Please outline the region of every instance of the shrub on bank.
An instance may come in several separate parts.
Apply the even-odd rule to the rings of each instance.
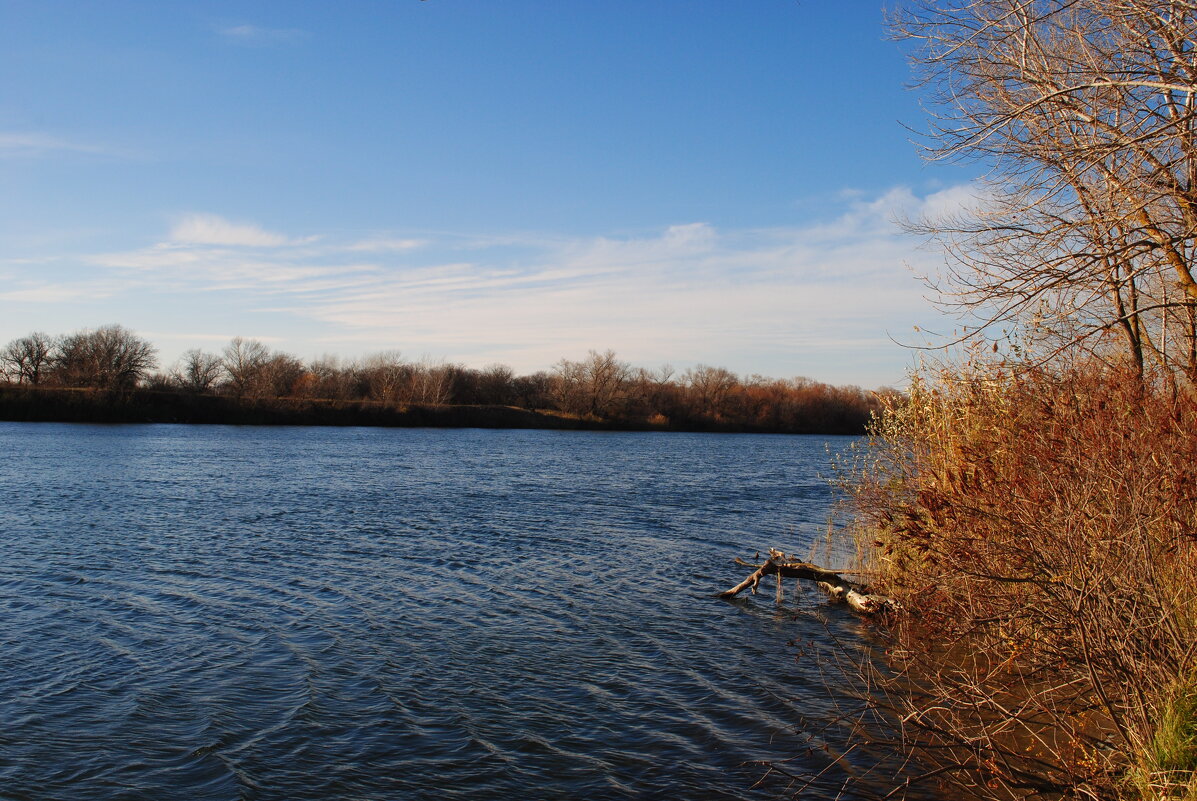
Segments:
[[[1197,798],[1197,456],[1197,403],[1193,395],[1119,369],[1093,365],[1053,370],[976,363],[916,380],[907,402],[890,404],[875,424],[873,441],[850,483],[859,550],[876,583],[907,610],[894,624],[896,676],[881,684],[904,746],[927,768],[927,781],[949,785],[955,795],[984,798],[1067,795],[1085,798]]]

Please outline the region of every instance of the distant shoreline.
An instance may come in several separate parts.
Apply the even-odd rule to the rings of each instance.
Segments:
[[[142,389],[116,391],[84,388],[49,388],[9,385],[0,387],[0,421],[17,422],[118,423],[167,423],[176,424],[409,427],[681,432],[852,435],[864,434],[864,423],[833,426],[799,425],[778,428],[712,420],[672,422],[581,417],[550,410],[532,410],[514,406],[490,405],[396,405],[378,401],[299,398],[239,398],[228,395]]]

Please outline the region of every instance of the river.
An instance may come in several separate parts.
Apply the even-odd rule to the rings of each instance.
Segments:
[[[779,436],[414,429],[0,424],[0,799],[28,799],[255,799],[768,798],[785,789],[781,783],[750,789],[763,770],[747,762],[795,757],[791,772],[821,770],[829,757],[804,754],[811,734],[802,721],[831,709],[824,679],[790,642],[856,631],[851,616],[790,588],[785,607],[774,607],[772,593],[731,603],[711,597],[746,574],[729,560],[775,544],[801,552],[825,531],[833,497],[825,481],[830,457],[853,439]]]

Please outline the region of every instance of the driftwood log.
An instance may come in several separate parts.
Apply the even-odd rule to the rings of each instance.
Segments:
[[[790,577],[812,581],[835,601],[846,603],[854,610],[863,614],[875,614],[888,609],[896,608],[896,604],[886,597],[868,593],[866,587],[845,579],[836,572],[796,559],[776,549],[769,549],[769,558],[761,565],[736,558],[735,563],[755,568],[754,572],[738,585],[717,595],[722,598],[732,598],[748,588],[755,595],[760,580],[765,576],[774,574],[777,578],[777,602],[782,600],[782,577]]]

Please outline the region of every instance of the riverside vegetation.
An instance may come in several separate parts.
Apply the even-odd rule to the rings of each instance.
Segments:
[[[889,399],[865,447],[845,475],[860,561],[874,587],[898,601],[903,611],[888,620],[887,670],[864,666],[860,741],[887,741],[910,757],[912,767],[889,797],[922,797],[936,786],[949,798],[1197,799],[1197,284],[1191,271],[1197,240],[1197,4],[1141,0],[964,0],[906,3],[891,20],[935,99],[927,144],[931,157],[980,161],[991,169],[970,206],[913,225],[942,245],[949,258],[945,274],[931,280],[944,304],[962,311],[961,356],[918,372],[905,399]]]
[[[915,382],[908,402],[887,409],[873,433],[885,446],[873,449],[851,486],[860,548],[875,585],[908,611],[891,618],[891,663],[898,677],[871,676],[872,700],[925,773],[917,774],[964,797],[1195,798],[1197,759],[1197,541],[1197,404],[1190,393],[1173,394],[1123,371],[1083,365],[1051,370],[1014,369],[1008,364],[980,361]]]
[[[502,364],[479,370],[460,365],[406,360],[393,351],[352,362],[329,357],[306,363],[287,353],[272,351],[260,341],[236,338],[219,354],[190,350],[173,369],[158,373],[154,346],[124,328],[115,325],[58,336],[34,333],[10,342],[0,353],[0,367],[8,383],[0,385],[0,415],[3,419],[111,422],[174,422],[323,425],[456,426],[511,428],[573,428],[859,434],[889,389],[874,393],[854,387],[837,387],[804,379],[778,380],[755,376],[743,378],[725,369],[700,365],[677,375],[668,367],[653,371],[631,367],[610,352],[592,352],[580,361],[562,360],[550,371],[519,376]]]

